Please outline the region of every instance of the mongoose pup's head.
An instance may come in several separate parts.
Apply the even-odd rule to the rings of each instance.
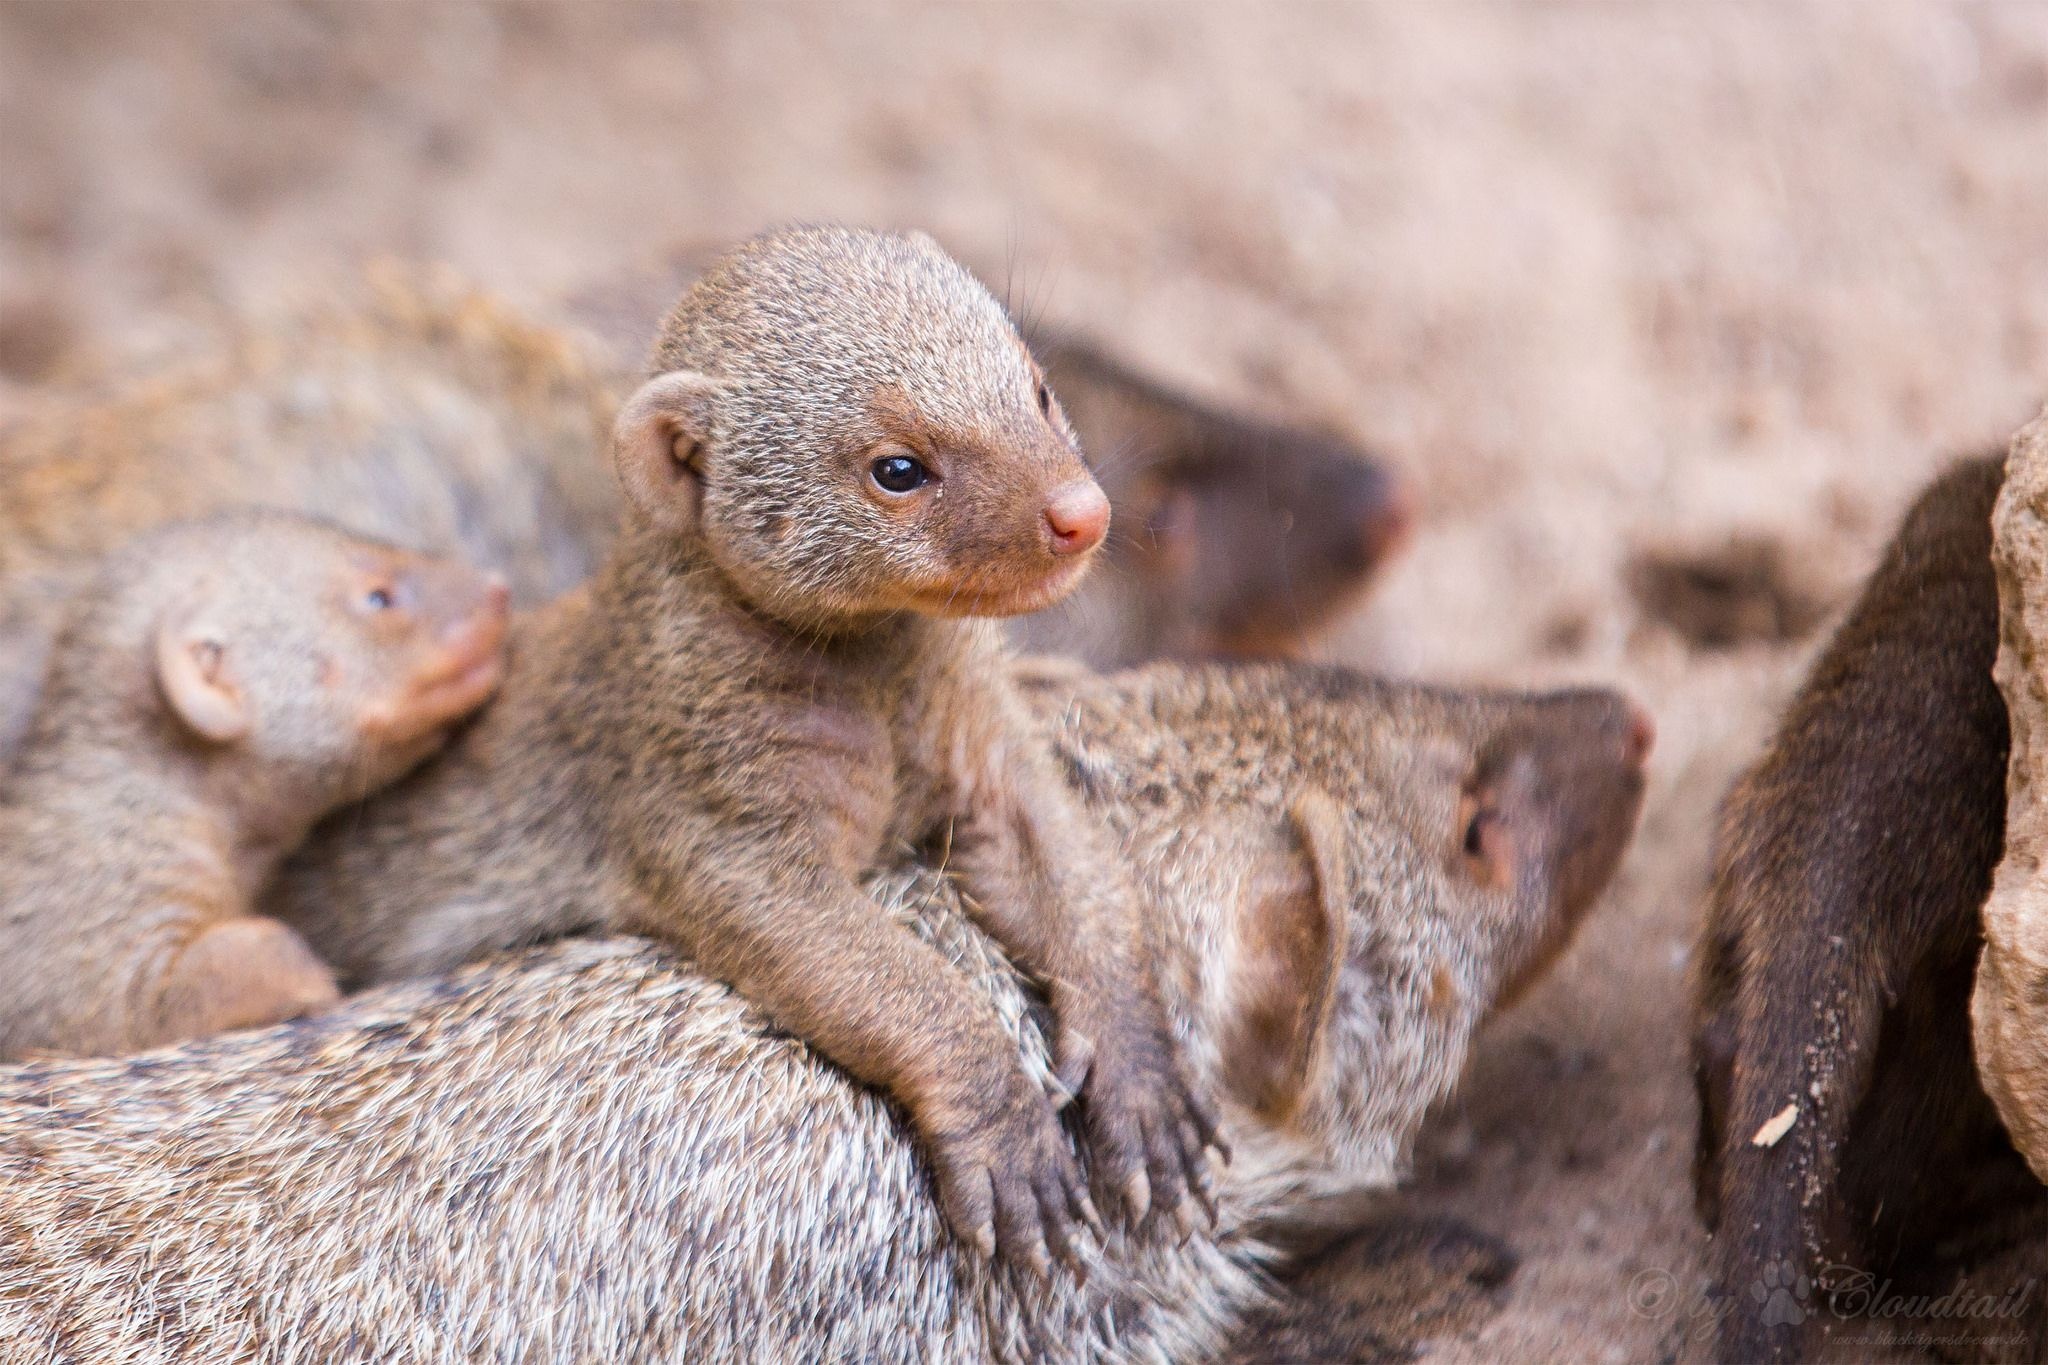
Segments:
[[[469,568],[350,535],[328,524],[284,513],[246,512],[173,525],[138,539],[109,557],[56,646],[45,712],[61,716],[72,706],[126,734],[140,724],[193,762],[221,771],[252,800],[328,807],[396,778],[443,744],[452,727],[486,702],[502,677],[508,594],[499,580]]]
[[[700,544],[716,568],[758,611],[805,626],[844,626],[902,611],[941,616],[1006,616],[1049,606],[1074,588],[1107,530],[1110,510],[1042,373],[1003,309],[981,284],[924,235],[808,226],[774,232],[743,244],[715,262],[666,319],[653,357],[654,376],[628,401],[617,422],[614,452],[624,489],[642,521]]]

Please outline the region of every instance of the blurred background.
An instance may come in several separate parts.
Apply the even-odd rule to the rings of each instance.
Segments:
[[[1465,1097],[1432,1127],[1401,1210],[1462,1217],[1521,1258],[1498,1314],[1440,1339],[1438,1358],[1655,1356],[1684,1344],[1684,1308],[1631,1294],[1646,1272],[1693,1284],[1698,1250],[1686,1174],[1693,1114],[1682,1052],[1685,975],[1713,808],[1912,491],[1948,456],[2000,444],[2048,398],[2048,6],[1327,4],[550,6],[18,2],[0,6],[0,400],[196,345],[226,317],[320,289],[380,257],[441,263],[542,317],[583,326],[624,295],[658,312],[678,262],[779,220],[816,217],[930,229],[1027,315],[1092,337],[1135,365],[1221,402],[1349,433],[1403,472],[1418,500],[1418,533],[1369,601],[1321,645],[1329,658],[1448,680],[1620,682],[1658,713],[1662,735],[1643,834],[1616,891],[1553,978],[1488,1037]]]

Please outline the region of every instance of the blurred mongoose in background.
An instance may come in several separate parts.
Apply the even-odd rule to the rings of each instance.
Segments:
[[[276,907],[356,984],[453,966],[483,951],[584,929],[639,933],[672,942],[849,1071],[903,1101],[928,1143],[946,1209],[965,1239],[1040,1264],[1075,1252],[1068,1225],[1095,1216],[1046,1094],[985,1002],[860,890],[859,875],[902,848],[936,838],[992,932],[1049,987],[1061,1081],[1084,1101],[1094,1178],[1130,1216],[1175,1209],[1205,1181],[1212,1119],[1183,1079],[1144,954],[1126,873],[1103,830],[1079,811],[1044,751],[1019,740],[1028,723],[997,627],[985,619],[1052,601],[1081,575],[1110,514],[1033,362],[995,300],[927,238],[797,228],[743,244],[688,292],[662,331],[651,378],[621,409],[614,448],[630,520],[598,580],[518,631],[504,697],[442,760],[360,813],[285,874]]]
[[[1101,668],[1128,666],[1157,658],[1292,657],[1355,605],[1410,536],[1415,515],[1409,491],[1391,471],[1339,437],[1223,410],[1166,388],[1078,339],[1033,335],[1031,341],[1116,511],[1102,559],[1083,588],[1055,607],[1018,619],[1012,634],[1027,649],[1073,656]]]
[[[1161,666],[1033,699],[1072,791],[1122,836],[1147,905],[1145,939],[1190,1063],[1220,1098],[1235,1157],[1219,1178],[1219,1220],[1188,1235],[1158,1220],[1105,1236],[1093,1274],[1047,1281],[980,1259],[948,1235],[902,1114],[773,1026],[741,996],[643,946],[578,941],[366,993],[326,1016],[135,1061],[41,1064],[0,1073],[0,1356],[62,1349],[83,1359],[514,1359],[1208,1359],[1268,1296],[1266,1274],[1280,1256],[1268,1236],[1337,1195],[1393,1182],[1424,1113],[1456,1083],[1476,1026],[1555,954],[1616,868],[1639,805],[1648,722],[1612,692],[1463,695],[1305,666]],[[983,998],[1040,1075],[1050,1066],[1047,1022],[945,878],[917,872],[870,880],[871,893]]]
[[[1726,1303],[1719,1357],[1736,1362],[1807,1358],[1845,1321],[1828,1308],[1828,1291],[1854,1276],[1878,1276],[1898,1294],[1940,1294],[1969,1263],[2030,1218],[2040,1233],[2043,1192],[2007,1139],[1972,1064],[1968,1005],[1982,938],[1979,913],[2002,849],[2008,719],[1991,671],[1999,631],[1989,523],[2004,467],[1999,457],[1967,460],[1937,480],[1912,507],[1851,612],[1812,670],[1765,754],[1726,798],[1700,954],[1694,1051],[1702,1117],[1695,1175],[1701,1213],[1714,1234],[1713,1275]],[[1949,1320],[1914,1324],[1926,1332],[2011,1331],[2014,1323]],[[1794,1312],[1773,1311],[1772,1287],[1802,1290]]]
[[[291,928],[250,912],[258,888],[321,817],[417,765],[498,683],[506,610],[504,587],[469,569],[375,544],[288,514],[242,513],[160,529],[112,556],[70,608],[35,719],[0,788],[0,1058],[41,1051],[110,1052],[293,1017],[338,999],[334,978]]]

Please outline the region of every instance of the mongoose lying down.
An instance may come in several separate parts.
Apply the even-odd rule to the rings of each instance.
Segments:
[[[0,1068],[0,1355],[106,1360],[1196,1360],[1214,1352],[1266,1295],[1270,1228],[1304,1216],[1322,1197],[1394,1181],[1422,1115],[1457,1082],[1476,1025],[1551,959],[1608,880],[1629,839],[1639,802],[1648,722],[1615,694],[1462,695],[1304,666],[1158,667],[1043,695],[1037,704],[1074,791],[1126,838],[1149,907],[1146,936],[1178,1035],[1202,1082],[1222,1095],[1235,1156],[1219,1182],[1220,1221],[1184,1234],[1165,1221],[1107,1234],[1088,1278],[1042,1280],[974,1257],[947,1233],[902,1113],[767,1024],[746,1002],[643,943],[577,940],[366,993],[328,1015],[131,1059]],[[942,878],[915,872],[879,877],[870,888],[985,994],[1041,1074],[1049,1059],[1044,1015]]]
[[[1699,956],[1694,1052],[1701,1116],[1694,1178],[1702,1217],[1714,1235],[1710,1264],[1724,1306],[1718,1358],[1736,1362],[1807,1359],[1832,1337],[1863,1337],[1886,1324],[1830,1310],[1828,1292],[1885,1282],[1897,1297],[1943,1295],[1963,1278],[1997,1299],[2048,1262],[2048,1197],[2009,1142],[1973,1067],[1968,1002],[1983,935],[1979,914],[2002,846],[2008,718],[1990,671],[1999,636],[1990,524],[2004,462],[1988,457],[1966,461],[1936,480],[1913,505],[1850,613],[1814,666],[1765,753],[1725,799]],[[1946,1318],[1913,1322],[1913,1329],[1944,1337],[2022,1333],[2021,1359],[2039,1352],[2042,1302],[2036,1293],[2029,1320]],[[2035,1246],[2033,1270],[1995,1270],[1989,1258]],[[1796,1284],[1806,1291],[1797,1313],[1783,1311],[1767,1290]]]
[[[287,925],[250,913],[258,887],[320,818],[415,767],[490,696],[500,678],[507,609],[504,586],[461,564],[426,559],[286,513],[242,512],[163,527],[113,554],[68,609],[36,718],[0,786],[0,1058],[34,1052],[111,1052],[293,1017],[339,999],[333,975]]]

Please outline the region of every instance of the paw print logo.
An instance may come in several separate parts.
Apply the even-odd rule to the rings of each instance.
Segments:
[[[1764,1327],[1798,1326],[1806,1320],[1811,1289],[1807,1277],[1797,1271],[1790,1261],[1779,1261],[1765,1265],[1761,1277],[1750,1286],[1750,1297],[1760,1306],[1760,1319]]]

